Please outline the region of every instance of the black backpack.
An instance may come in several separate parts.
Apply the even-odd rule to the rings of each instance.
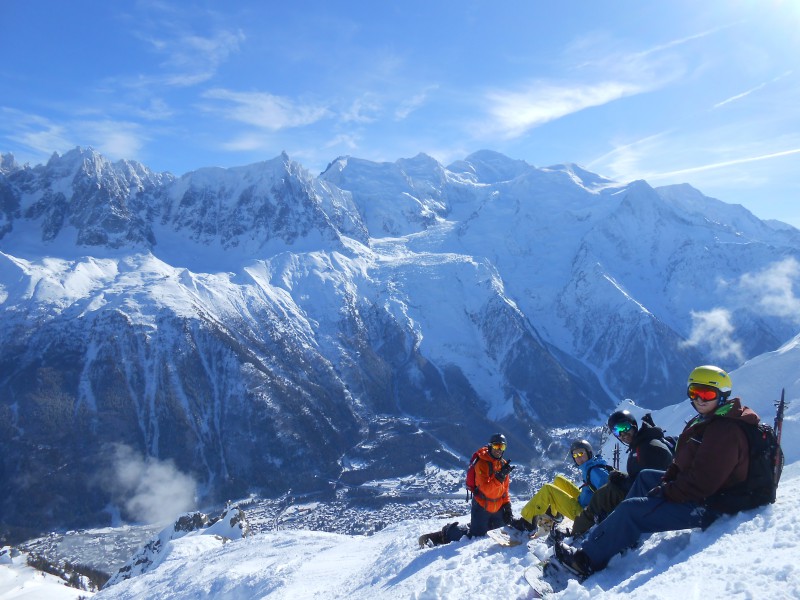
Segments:
[[[660,440],[665,444],[668,449],[674,456],[677,445],[677,437],[670,435],[664,435]]]
[[[707,505],[716,510],[730,514],[754,508],[775,502],[777,490],[784,462],[784,456],[774,429],[763,422],[753,425],[736,420],[746,434],[749,446],[749,466],[746,480],[736,485],[718,492],[706,500]]]
[[[662,435],[662,437],[658,438],[667,448],[674,456],[678,440],[677,437],[670,435]],[[651,413],[647,413],[642,417],[642,421],[648,423],[652,427],[656,427],[653,419]]]

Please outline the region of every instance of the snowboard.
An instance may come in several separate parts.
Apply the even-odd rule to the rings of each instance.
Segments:
[[[524,577],[531,587],[536,598],[546,598],[556,593],[564,590],[572,579],[580,583],[584,580],[564,566],[557,559],[551,558],[531,566],[526,569],[524,573]]]
[[[502,528],[494,529],[487,531],[487,536],[500,545],[511,547],[520,545],[528,541],[529,537],[527,533],[519,531],[513,528],[504,527]]]
[[[543,599],[556,591],[549,582],[545,580],[543,569],[545,562],[529,566],[524,573],[524,577],[533,590],[534,597]]]

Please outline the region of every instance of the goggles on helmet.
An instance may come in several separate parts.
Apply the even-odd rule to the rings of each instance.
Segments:
[[[687,393],[689,398],[693,401],[698,400],[702,402],[708,402],[718,400],[720,396],[719,390],[711,386],[707,386],[702,384],[690,384]]]
[[[630,432],[634,426],[631,423],[627,422],[616,423],[612,428],[612,433],[618,438],[621,434]]]
[[[572,457],[575,459],[582,457],[587,453],[583,450],[576,450],[572,452]]]
[[[504,452],[505,451],[507,446],[506,443],[491,443],[490,446],[493,450],[498,451]]]

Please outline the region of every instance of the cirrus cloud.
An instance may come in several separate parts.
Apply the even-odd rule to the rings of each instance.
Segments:
[[[217,100],[226,103],[226,107],[216,107],[209,109],[220,113],[226,118],[271,131],[276,131],[284,129],[309,125],[329,116],[330,112],[325,105],[306,104],[298,103],[290,99],[263,92],[238,92],[217,88],[208,91],[203,94],[204,99]]]

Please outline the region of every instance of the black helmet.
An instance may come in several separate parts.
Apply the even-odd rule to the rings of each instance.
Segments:
[[[634,429],[638,430],[638,424],[636,418],[627,410],[621,410],[613,413],[609,416],[607,424],[608,427],[613,433],[615,425],[622,423],[629,423]]]
[[[594,453],[591,445],[586,439],[581,439],[573,442],[570,447],[570,454],[574,453],[577,450],[582,450],[586,452],[589,459],[593,458]]]
[[[500,433],[496,433],[491,436],[491,437],[489,441],[489,444],[507,444],[506,439],[504,435]]]

